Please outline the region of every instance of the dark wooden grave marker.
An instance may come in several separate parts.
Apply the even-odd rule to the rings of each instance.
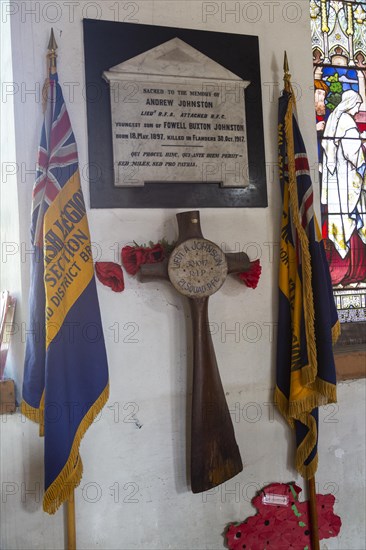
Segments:
[[[194,349],[191,434],[191,487],[193,493],[203,492],[223,483],[238,474],[243,467],[238,447],[235,438],[234,430],[221,381],[209,327],[208,312],[208,298],[220,289],[228,274],[243,272],[249,270],[250,262],[246,253],[224,253],[219,246],[203,237],[200,224],[200,216],[198,210],[177,214],[179,233],[178,241],[168,260],[155,264],[146,264],[141,266],[141,278],[143,282],[153,278],[160,278],[169,280],[177,291],[188,298],[191,307]]]

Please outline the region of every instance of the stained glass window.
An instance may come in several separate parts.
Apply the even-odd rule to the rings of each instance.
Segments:
[[[366,2],[333,0],[310,0],[310,8],[314,69],[314,85],[321,193],[322,228],[340,322],[351,322],[366,321]]]

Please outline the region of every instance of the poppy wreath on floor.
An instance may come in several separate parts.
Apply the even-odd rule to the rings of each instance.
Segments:
[[[233,550],[261,550],[265,549],[284,550],[303,550],[311,548],[309,501],[299,502],[298,496],[302,489],[293,483],[273,483],[263,488],[252,500],[252,504],[257,508],[258,513],[242,522],[229,525],[225,533],[228,549]],[[336,498],[330,494],[325,495],[316,494],[317,503],[319,536],[320,540],[337,536],[341,527],[341,518],[335,514],[333,508]]]

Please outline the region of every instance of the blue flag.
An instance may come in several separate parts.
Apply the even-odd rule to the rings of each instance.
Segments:
[[[332,346],[341,331],[334,300],[328,266],[323,243],[313,208],[313,191],[306,151],[293,111],[295,103],[292,87],[288,84],[279,101],[279,125],[278,134],[280,179],[283,204],[281,231],[279,276],[279,313],[275,401],[280,411],[296,432],[296,468],[302,476],[308,479],[314,476],[317,468],[318,418],[318,406],[336,401],[336,377]]]
[[[52,74],[49,80],[48,95],[38,157],[37,170],[33,193],[31,236],[33,248],[30,299],[30,324],[27,337],[23,391],[22,413],[40,424],[40,435],[44,435],[44,457],[45,489],[43,508],[47,513],[55,513],[59,506],[71,496],[73,490],[81,482],[82,464],[79,454],[80,441],[88,428],[107,401],[109,392],[107,359],[95,281],[89,231],[79,174],[77,148],[57,74]]]

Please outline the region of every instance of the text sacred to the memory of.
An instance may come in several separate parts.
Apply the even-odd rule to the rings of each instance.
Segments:
[[[245,186],[247,182],[247,152],[244,97],[244,87],[237,83],[212,83],[204,86],[199,82],[179,83],[178,82],[149,84],[145,82],[120,81],[111,83],[111,101],[115,180],[116,186],[141,186],[148,182],[218,182],[228,186]]]

